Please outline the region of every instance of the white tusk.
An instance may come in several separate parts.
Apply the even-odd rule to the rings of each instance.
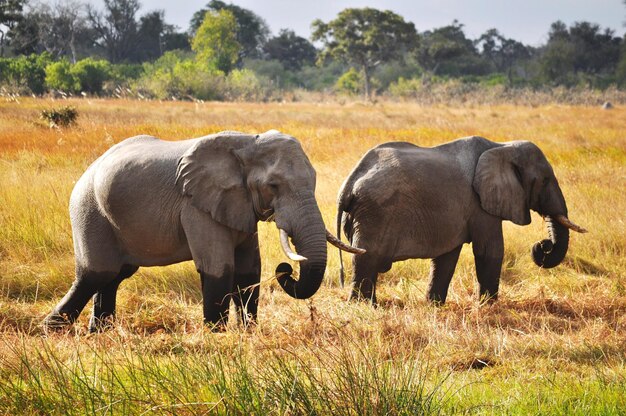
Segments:
[[[581,233],[586,233],[587,231],[585,228],[581,227],[576,224],[572,222],[565,216],[561,215],[557,215],[555,218],[556,221],[565,227],[566,227],[574,231]]]
[[[281,246],[284,252],[288,258],[294,261],[306,261],[307,258],[298,254],[292,250],[289,244],[288,235],[286,231],[282,229],[279,229],[280,238]]]

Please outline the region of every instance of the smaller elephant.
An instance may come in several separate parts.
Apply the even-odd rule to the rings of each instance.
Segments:
[[[393,142],[380,145],[366,153],[344,182],[338,196],[337,233],[340,238],[341,225],[352,246],[366,249],[366,254],[354,256],[351,299],[368,299],[376,303],[376,285],[378,273],[389,271],[393,262],[414,258],[431,258],[430,282],[427,295],[429,300],[443,304],[446,300],[448,289],[463,244],[472,242],[480,299],[497,299],[504,250],[502,220],[509,220],[522,226],[531,223],[530,209],[545,217],[549,238],[535,244],[532,249],[532,258],[539,267],[549,268],[557,266],[567,254],[570,229],[580,232],[587,231],[569,221],[566,203],[551,166],[539,148],[528,141],[496,143],[480,137],[467,137],[431,148],[423,148],[409,143]],[[341,280],[343,284],[343,266],[341,262]]]
[[[295,138],[273,130],[259,135],[236,132],[223,132],[199,138],[170,142],[147,136],[133,137],[116,144],[93,163],[76,183],[70,198],[70,210],[76,265],[76,276],[72,287],[43,322],[48,329],[63,327],[75,321],[89,300],[93,297],[93,312],[89,330],[97,331],[106,327],[115,314],[117,292],[120,283],[144,266],[163,266],[193,259],[201,279],[204,322],[222,329],[226,323],[229,304],[233,300],[244,322],[256,322],[261,267],[257,230],[257,221],[274,221],[279,229],[282,246],[288,257],[300,263],[300,279],[294,280],[290,264],[280,263],[276,270],[278,282],[289,295],[304,300],[317,292],[326,269],[327,240],[348,250],[327,231],[315,198],[316,173],[300,144]],[[292,239],[299,254],[289,248],[288,237]]]

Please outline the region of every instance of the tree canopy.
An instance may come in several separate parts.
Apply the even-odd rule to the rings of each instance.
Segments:
[[[190,35],[194,36],[201,25],[207,12],[218,12],[222,10],[230,11],[236,20],[235,32],[237,41],[240,45],[240,58],[251,57],[259,57],[263,46],[267,39],[270,32],[266,22],[259,16],[250,10],[238,6],[233,4],[228,4],[219,0],[212,0],[203,8],[195,12],[191,18],[189,31]]]
[[[400,58],[404,52],[414,47],[417,39],[417,33],[413,23],[404,21],[402,17],[391,11],[382,11],[371,8],[349,8],[340,12],[336,18],[327,23],[317,20],[312,23],[313,34],[311,39],[323,42],[324,48],[319,56],[321,60],[331,57],[357,66],[363,71],[366,97],[370,97],[370,82],[372,69],[385,61]]]
[[[229,73],[235,66],[241,46],[236,38],[236,21],[232,12],[225,9],[214,12],[206,12],[204,20],[197,30],[192,42],[192,50],[197,53],[197,57],[200,62],[204,62],[225,73]]]

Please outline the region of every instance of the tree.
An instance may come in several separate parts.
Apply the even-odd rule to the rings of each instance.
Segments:
[[[487,30],[475,43],[482,46],[482,56],[491,62],[496,70],[507,74],[509,85],[512,85],[512,70],[516,63],[521,60],[530,58],[530,52],[528,48],[516,40],[505,38],[496,28]]]
[[[267,58],[277,60],[282,63],[285,68],[291,70],[299,70],[304,64],[314,64],[316,56],[316,49],[308,40],[295,34],[293,30],[286,29],[282,29],[278,35],[268,40],[263,49]]]
[[[192,41],[192,49],[197,55],[198,61],[204,61],[227,74],[233,69],[238,60],[238,55],[241,47],[236,38],[236,21],[233,13],[227,10],[221,10],[218,12],[207,12],[203,22],[198,29]]]
[[[414,47],[417,38],[417,34],[413,23],[404,21],[402,17],[390,11],[382,11],[371,8],[351,8],[341,11],[335,19],[325,23],[318,19],[312,23],[313,34],[311,38],[315,41],[323,41],[324,47],[320,55],[320,61],[330,57],[338,59],[358,67],[363,73],[365,98],[369,99],[371,94],[370,90],[372,70],[381,63],[387,61],[399,58],[408,50]]]
[[[221,10],[226,10],[232,13],[236,21],[236,40],[241,46],[239,58],[255,58],[261,55],[262,48],[268,37],[270,32],[267,24],[264,19],[248,9],[242,8],[233,4],[227,4],[219,0],[212,0],[203,8],[194,13],[190,22],[189,34],[193,37],[202,23],[207,12],[217,12]]]
[[[22,19],[22,13],[25,0],[2,0],[0,3],[0,57],[4,56],[5,45],[7,32],[12,30]]]
[[[586,22],[577,22],[568,28],[563,22],[557,21],[551,25],[548,42],[544,48],[540,60],[541,72],[546,79],[556,84],[573,84],[581,81],[581,77],[585,77],[588,82],[592,82],[600,77],[609,75],[614,73],[619,62],[621,38],[613,36],[614,32],[609,29],[601,30],[599,25]]]
[[[137,13],[140,8],[140,4],[138,0],[104,0],[104,12],[96,10],[91,6],[88,7],[88,18],[96,34],[95,44],[103,51],[110,62],[115,63],[135,60],[134,55],[137,49],[138,41],[138,24],[136,18]]]
[[[424,70],[435,75],[441,73],[452,75],[458,75],[469,72],[467,67],[476,64],[478,54],[473,42],[465,36],[463,29],[463,25],[456,20],[454,20],[451,25],[446,26],[423,33],[420,38],[420,44],[416,56],[417,60]]]
[[[86,15],[83,5],[74,0],[60,0],[51,5],[42,3],[36,4],[30,14],[29,19],[34,19],[37,23],[38,41],[41,47],[57,59],[64,56],[69,56],[72,62],[76,63],[77,57],[77,42],[80,42],[79,37],[85,42],[86,22]]]

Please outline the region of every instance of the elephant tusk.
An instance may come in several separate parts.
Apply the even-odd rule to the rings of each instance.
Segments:
[[[562,215],[558,215],[554,218],[558,223],[574,231],[581,233],[586,233],[587,231],[585,228],[581,227],[574,223],[569,220],[566,216]]]
[[[326,230],[326,238],[329,243],[338,248],[347,252],[354,254],[363,254],[367,251],[365,249],[357,248],[344,243],[333,235],[330,231]]]
[[[298,254],[292,250],[289,244],[287,231],[280,229],[279,230],[281,246],[284,252],[288,258],[294,261],[306,261],[307,258]]]

